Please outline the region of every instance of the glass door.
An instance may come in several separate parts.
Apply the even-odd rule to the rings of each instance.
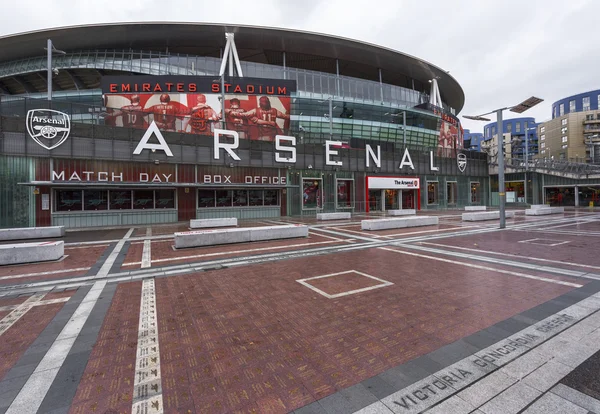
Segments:
[[[376,211],[380,211],[382,210],[382,206],[381,199],[382,190],[378,189],[374,190],[369,190],[368,198],[369,206],[369,211],[373,212]]]

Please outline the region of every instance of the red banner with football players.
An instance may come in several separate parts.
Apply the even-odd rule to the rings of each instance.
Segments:
[[[133,128],[146,129],[153,120],[160,130],[212,136],[215,128],[221,128],[237,131],[242,139],[274,141],[276,135],[286,134],[289,128],[290,110],[290,98],[285,96],[235,95],[225,95],[225,114],[222,114],[221,95],[215,94],[155,94],[148,93],[144,94],[104,94],[105,111],[104,120],[106,125]]]

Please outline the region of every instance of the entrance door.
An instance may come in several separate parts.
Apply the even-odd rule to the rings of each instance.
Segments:
[[[402,209],[416,209],[415,205],[416,195],[416,190],[403,190],[402,193]]]
[[[398,209],[399,203],[399,190],[393,189],[388,189],[390,190],[385,190],[385,210],[393,210]]]
[[[381,211],[382,209],[382,190],[376,189],[378,190],[369,190],[368,198],[369,206],[369,211]]]

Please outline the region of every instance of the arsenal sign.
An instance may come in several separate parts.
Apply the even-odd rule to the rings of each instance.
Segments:
[[[48,150],[56,148],[66,141],[70,132],[70,119],[68,115],[59,111],[47,109],[34,109],[28,111],[26,118],[26,125],[27,131],[33,140],[39,145]]]

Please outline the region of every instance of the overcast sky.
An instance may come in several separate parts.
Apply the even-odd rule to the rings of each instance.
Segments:
[[[544,98],[544,102],[523,115],[532,116],[539,122],[551,118],[551,102],[570,95],[600,88],[600,40],[595,29],[599,23],[600,0],[505,0],[499,1],[477,0],[390,0],[368,1],[344,0],[305,0],[205,1],[131,0],[119,2],[90,0],[28,0],[6,1],[0,14],[0,35],[60,26],[96,23],[142,21],[187,21],[261,25],[307,30],[347,37],[392,48],[428,61],[450,72],[464,88],[466,102],[461,114],[478,114],[517,103],[532,95]],[[467,120],[461,117],[464,127],[478,132],[482,131],[484,123]],[[505,118],[518,117],[514,113],[505,112]]]

